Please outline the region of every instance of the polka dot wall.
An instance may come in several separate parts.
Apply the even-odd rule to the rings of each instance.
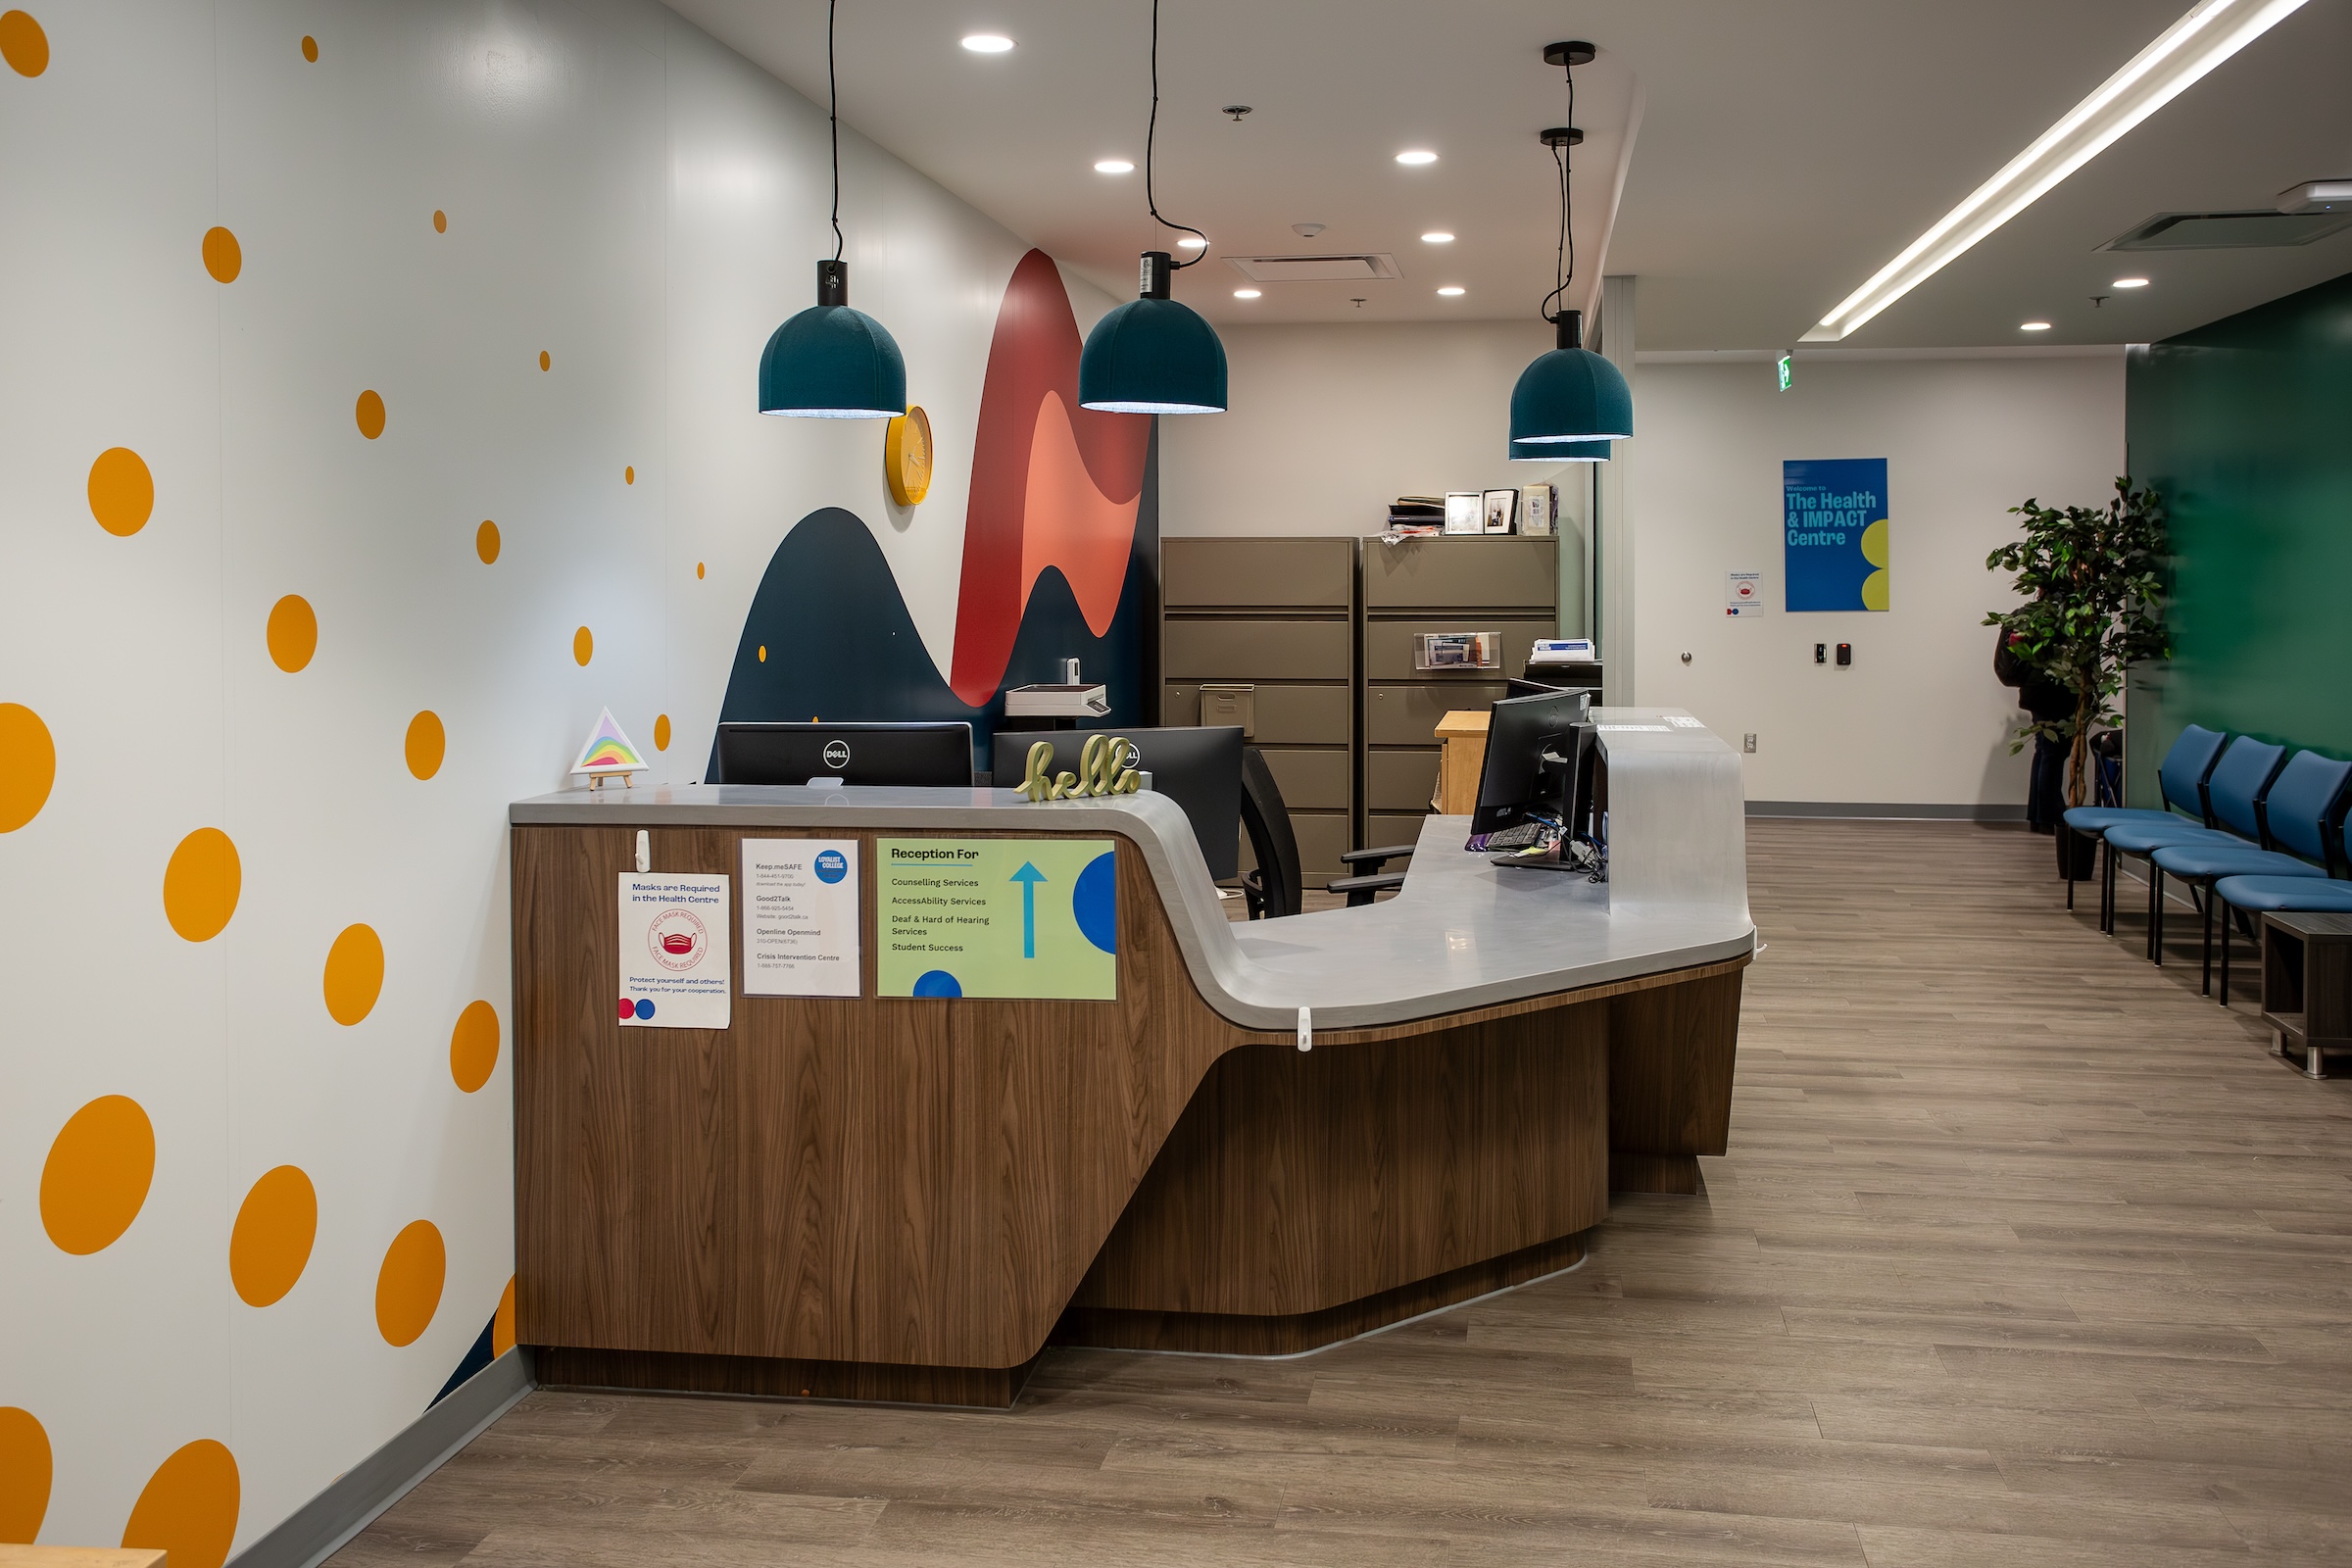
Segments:
[[[12,1007],[0,1069],[0,1543],[167,1545],[174,1568],[218,1568],[416,1418],[480,1336],[506,1350],[529,1320],[513,1281],[506,805],[564,784],[567,763],[604,706],[654,758],[656,782],[698,778],[746,611],[784,527],[822,504],[885,518],[878,432],[762,420],[746,405],[759,342],[800,300],[824,229],[822,116],[653,5],[541,15],[471,0],[427,9],[374,0],[319,12],[133,0],[112,7],[0,4],[0,953]],[[936,659],[952,636],[964,471],[991,323],[957,303],[1000,293],[1022,245],[850,136],[844,171],[910,227],[859,266],[861,300],[908,323],[943,457],[921,530],[878,534]],[[758,199],[670,183],[665,164],[758,170]]]

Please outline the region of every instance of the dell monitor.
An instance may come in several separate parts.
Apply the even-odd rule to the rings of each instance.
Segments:
[[[1187,727],[1093,731],[996,731],[993,744],[993,779],[999,788],[1016,787],[1025,776],[1029,749],[1041,740],[1054,747],[1048,773],[1078,772],[1082,749],[1091,734],[1121,735],[1132,743],[1137,755],[1129,765],[1151,773],[1153,792],[1166,795],[1187,813],[1212,879],[1229,879],[1238,873],[1243,730],[1237,726]]]
[[[730,722],[717,725],[713,784],[801,785],[826,780],[855,785],[970,788],[974,779],[971,725],[963,721],[924,722]]]
[[[1489,837],[1547,820],[1564,841],[1589,834],[1593,760],[1589,693],[1576,691],[1509,698],[1492,705],[1487,747],[1471,827],[1473,849],[1509,847],[1484,843]]]

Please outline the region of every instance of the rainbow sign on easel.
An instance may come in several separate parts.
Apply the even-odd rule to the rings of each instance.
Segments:
[[[641,755],[623,733],[608,708],[602,710],[599,720],[590,733],[571,771],[574,776],[587,775],[590,789],[599,788],[606,777],[621,775],[625,787],[634,787],[629,775],[648,767]]]

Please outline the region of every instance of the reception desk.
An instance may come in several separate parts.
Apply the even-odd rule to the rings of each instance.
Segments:
[[[1372,906],[1241,926],[1229,922],[1182,811],[1155,794],[1034,805],[1009,791],[703,787],[550,795],[512,808],[518,1334],[548,1384],[1007,1406],[1049,1344],[1257,1353],[1302,1350],[1571,1265],[1616,1191],[1695,1193],[1698,1155],[1725,1150],[1741,970],[1755,948],[1745,899],[1739,761],[1721,741],[1673,710],[1598,710],[1611,802],[1612,879],[1496,868],[1461,851],[1463,819],[1431,817],[1398,896]],[[640,832],[654,872],[736,875],[743,839],[825,838],[858,846],[862,938],[856,997],[734,996],[726,1029],[623,1028],[615,1020],[618,879],[635,869]],[[878,995],[877,841],[1099,840],[1115,862],[1115,984],[1110,1001]]]

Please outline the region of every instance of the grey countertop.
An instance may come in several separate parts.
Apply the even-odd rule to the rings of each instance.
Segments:
[[[1305,1006],[1318,1030],[1375,1027],[1750,955],[1756,944],[1745,904],[1736,760],[1720,740],[1689,723],[1668,730],[1664,710],[1597,710],[1602,724],[1659,719],[1659,727],[1602,732],[1612,765],[1612,860],[1626,864],[1630,830],[1634,863],[1700,866],[1681,887],[1648,886],[1639,899],[1572,874],[1499,868],[1462,851],[1466,818],[1427,818],[1399,895],[1372,906],[1238,925],[1228,920],[1184,813],[1166,797],[1152,794],[1033,805],[1011,790],[702,786],[566,791],[514,804],[513,823],[641,827],[681,825],[932,831],[983,830],[1116,834],[1136,844],[1159,893],[1196,986],[1214,1010],[1245,1028],[1291,1031]],[[1625,811],[1627,788],[1695,791],[1693,811]],[[1654,817],[1683,849],[1661,859],[1640,844]],[[1734,811],[1711,800],[1730,779]]]

